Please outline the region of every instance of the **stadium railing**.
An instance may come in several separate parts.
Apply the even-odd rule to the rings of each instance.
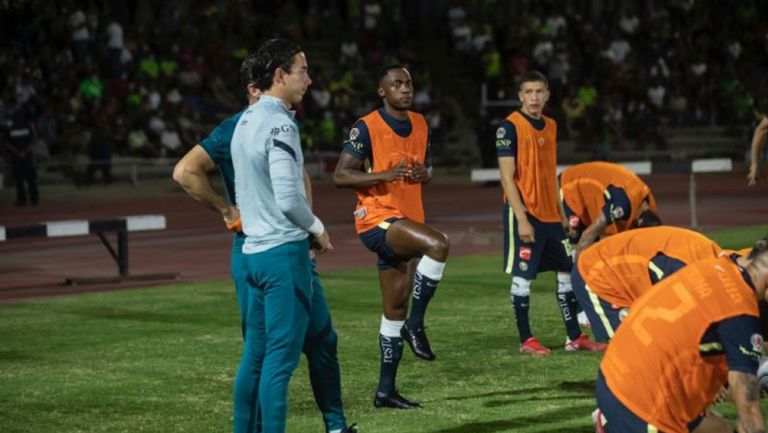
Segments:
[[[690,225],[693,229],[699,227],[697,211],[697,202],[696,197],[697,193],[696,178],[697,173],[729,172],[733,170],[733,161],[729,158],[709,158],[707,159],[695,159],[686,164],[687,172],[689,175],[689,195]],[[493,182],[500,182],[500,174],[498,168],[480,168],[471,170],[470,177],[471,182],[480,182],[484,183]],[[616,162],[626,167],[638,175],[649,175],[654,173],[654,163],[650,161],[639,161],[635,162]],[[557,165],[557,172],[558,174],[571,165]]]
[[[128,232],[162,230],[166,228],[166,220],[164,215],[137,215],[105,220],[68,220],[48,222],[22,226],[12,226],[8,227],[0,225],[0,242],[33,237],[58,238],[96,234],[102,242],[118,266],[118,275],[110,277],[74,277],[66,278],[66,284],[71,285],[102,283],[114,283],[126,281],[138,281],[164,279],[174,279],[179,277],[179,273],[163,273],[134,275],[129,272]],[[116,248],[110,243],[106,236],[106,232],[116,232],[117,242]]]

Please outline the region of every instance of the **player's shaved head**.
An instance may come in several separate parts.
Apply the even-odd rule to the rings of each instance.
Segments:
[[[750,260],[754,260],[758,259],[764,260],[768,265],[768,237],[764,237],[764,238],[757,242],[752,249],[747,257]]]
[[[737,263],[745,268],[751,279],[759,300],[760,299],[766,300],[766,292],[768,288],[768,237],[765,237],[756,243],[747,257],[746,260],[742,257],[737,259]]]
[[[389,75],[390,71],[397,70],[405,70],[407,73],[407,66],[400,64],[389,64],[380,69],[378,79],[380,85]]]

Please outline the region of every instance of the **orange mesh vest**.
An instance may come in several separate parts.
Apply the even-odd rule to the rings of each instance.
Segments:
[[[393,182],[384,182],[368,187],[357,189],[356,193],[358,200],[355,212],[355,226],[358,234],[369,230],[388,218],[393,217],[405,218],[424,223],[424,213],[422,201],[422,183],[411,183],[404,181]],[[423,115],[409,111],[408,115],[412,126],[411,134],[407,137],[401,137],[395,133],[376,110],[362,118],[369,131],[373,158],[372,165],[367,170],[373,173],[385,171],[396,165],[403,159],[408,164],[415,162],[424,163],[428,144],[428,126]]]
[[[726,382],[728,369],[725,355],[700,356],[700,340],[709,326],[725,319],[741,315],[759,316],[757,298],[753,290],[744,280],[735,264],[727,257],[703,260],[690,265],[657,284],[634,304],[632,310],[611,341],[600,367],[613,394],[631,411],[660,430],[667,432],[688,432],[686,425],[707,408],[722,385]]]
[[[560,222],[556,171],[556,153],[557,125],[553,119],[542,115],[545,125],[544,129],[540,131],[534,128],[529,121],[520,112],[516,111],[507,117],[508,121],[515,125],[517,137],[517,149],[515,177],[515,182],[524,204],[528,213],[543,222]]]
[[[607,238],[590,246],[579,255],[577,263],[579,272],[591,291],[601,298],[620,307],[630,307],[638,298],[652,287],[649,275],[651,259],[660,253],[688,264],[706,259],[719,257],[721,249],[717,244],[699,233],[690,230],[674,227],[661,226],[630,230]]]
[[[562,198],[568,206],[582,221],[587,226],[595,222],[601,213],[606,200],[606,188],[610,185],[621,188],[626,192],[631,204],[631,213],[628,220],[618,221],[605,228],[604,237],[628,230],[639,215],[638,209],[643,200],[648,196],[649,208],[654,211],[656,210],[656,202],[648,186],[636,175],[631,171],[620,165],[603,162],[589,162],[572,166],[563,171],[561,181]]]

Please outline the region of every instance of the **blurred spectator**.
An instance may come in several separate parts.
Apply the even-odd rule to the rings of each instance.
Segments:
[[[57,153],[60,145],[59,140],[59,129],[58,120],[53,113],[51,108],[46,106],[37,120],[37,128],[38,138],[37,143],[34,148],[35,157],[39,160],[47,160],[50,156],[51,152]]]
[[[122,60],[124,46],[123,31],[122,25],[118,21],[114,20],[108,24],[106,29],[107,37],[107,41],[106,45],[107,51],[107,75],[109,78],[120,76],[123,71],[123,58]]]
[[[39,194],[37,180],[37,170],[32,148],[37,138],[36,130],[34,125],[23,110],[17,109],[11,115],[9,125],[4,137],[4,147],[7,153],[9,166],[11,170],[16,189],[16,206],[26,206],[30,202],[35,207],[39,201]]]
[[[502,65],[501,56],[494,43],[488,43],[484,46],[481,59],[483,66],[483,80],[494,88],[498,86],[499,81],[501,77],[501,71]]]
[[[177,127],[174,123],[168,122],[168,127],[164,128],[160,136],[161,152],[161,156],[175,158],[180,157],[185,153],[185,148],[183,147],[181,138],[177,129]]]
[[[328,109],[332,102],[332,95],[326,84],[325,78],[322,74],[318,74],[316,79],[313,82],[310,92],[312,103],[318,110],[318,112],[323,112]]]
[[[605,55],[615,64],[623,62],[631,51],[631,46],[629,42],[625,39],[620,36],[612,41]]]
[[[664,105],[666,93],[666,89],[660,81],[656,80],[652,86],[648,88],[647,93],[648,99],[654,108],[658,109],[663,109]]]
[[[143,128],[140,120],[135,121],[128,134],[127,140],[128,148],[133,155],[144,157],[153,157],[157,156],[157,153],[151,144]]]
[[[343,66],[352,66],[357,65],[360,63],[358,46],[356,41],[348,35],[341,43],[340,48],[340,64]]]
[[[138,65],[139,73],[150,79],[155,79],[159,76],[160,70],[160,66],[156,58],[154,53],[150,51],[147,55],[140,60]]]
[[[675,123],[682,124],[689,123],[690,118],[689,113],[688,101],[680,88],[678,86],[669,98],[669,108]]]
[[[112,182],[111,166],[112,152],[114,145],[113,135],[108,123],[103,119],[98,119],[95,123],[90,135],[90,139],[88,145],[88,153],[89,161],[86,173],[86,183],[89,184],[93,182],[95,174],[100,172],[104,183],[108,183]]]
[[[77,9],[69,15],[69,24],[71,31],[71,36],[75,58],[79,62],[85,61],[89,53],[91,36],[90,32],[84,11],[81,9]]]
[[[574,91],[569,91],[563,100],[562,107],[565,117],[565,137],[569,138],[573,138],[577,127],[579,127],[583,122],[586,115],[587,106],[583,100],[575,95]]]
[[[628,35],[634,35],[637,31],[640,24],[639,18],[628,8],[629,7],[625,8],[619,21],[619,27]]]
[[[91,74],[82,81],[80,85],[80,90],[84,99],[89,102],[98,101],[102,99],[104,90],[104,86],[99,78],[96,74]]]

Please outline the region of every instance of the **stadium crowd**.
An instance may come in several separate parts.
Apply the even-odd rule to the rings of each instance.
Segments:
[[[768,79],[768,29],[763,19],[768,13],[768,3],[756,1],[705,2],[692,0],[615,2],[587,1],[558,2],[545,0],[533,2],[456,2],[447,12],[449,46],[460,55],[474,60],[461,62],[476,80],[486,84],[493,98],[513,99],[521,76],[530,69],[541,70],[549,77],[552,93],[550,113],[559,120],[564,134],[578,136],[583,144],[591,146],[607,139],[614,148],[623,149],[628,135],[640,143],[652,142],[657,149],[665,149],[663,125],[751,124],[764,112]]]
[[[416,109],[426,113],[436,138],[452,125],[457,114],[451,88],[437,88],[431,83],[451,65],[473,78],[478,101],[481,82],[487,85],[494,97],[514,99],[514,91],[524,71],[540,69],[550,78],[552,93],[549,111],[561,124],[561,137],[574,136],[586,147],[609,141],[615,149],[625,148],[626,136],[665,149],[663,126],[669,123],[688,125],[750,123],[766,97],[768,35],[764,20],[768,6],[760,1],[697,2],[693,0],[616,2],[589,0],[558,2],[550,0],[520,2],[451,0],[428,5],[408,1],[366,0],[225,1],[191,0],[168,2],[134,1],[44,2],[39,0],[0,1],[0,72],[0,120],[7,124],[13,111],[20,111],[37,126],[33,154],[62,164],[77,155],[89,155],[92,160],[109,160],[112,154],[148,157],[178,157],[195,144],[217,122],[242,108],[245,102],[237,86],[237,66],[258,41],[279,33],[301,43],[308,50],[313,81],[310,96],[298,109],[306,148],[339,151],[348,126],[374,106],[372,66],[396,59],[411,66],[416,84]],[[429,39],[445,40],[445,51],[455,65],[424,62]],[[478,107],[463,107],[468,116],[477,117]]]

